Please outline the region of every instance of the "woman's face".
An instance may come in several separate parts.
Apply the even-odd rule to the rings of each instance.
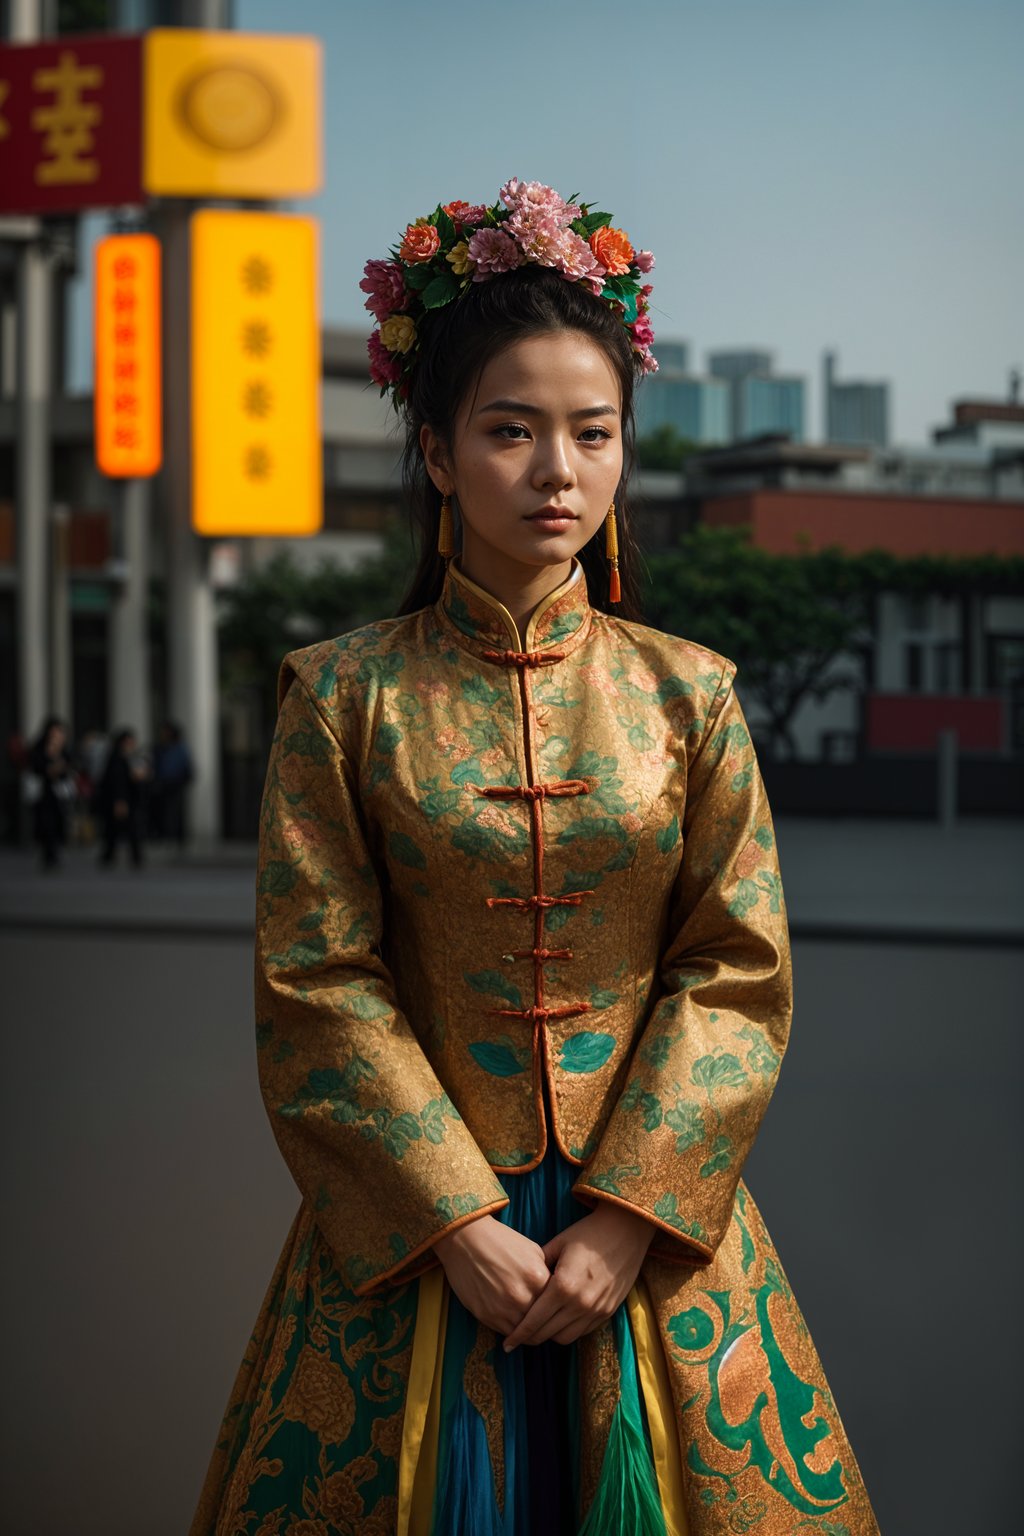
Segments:
[[[566,564],[600,528],[619,484],[623,462],[621,390],[614,368],[602,348],[578,331],[559,331],[525,338],[506,347],[489,362],[457,413],[450,454],[428,427],[420,437],[433,483],[457,499],[463,530],[461,563],[469,575],[493,575],[504,568],[526,576],[538,567]],[[534,515],[543,511],[565,514],[559,523],[544,523]]]

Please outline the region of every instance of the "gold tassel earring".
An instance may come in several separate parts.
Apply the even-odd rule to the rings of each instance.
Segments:
[[[611,565],[609,580],[609,602],[614,603],[621,602],[621,592],[618,559],[618,542],[614,500],[609,507],[605,523],[606,535],[606,553]]]
[[[448,560],[454,553],[454,535],[453,520],[450,495],[446,492],[442,498],[438,542],[438,550],[441,556]]]

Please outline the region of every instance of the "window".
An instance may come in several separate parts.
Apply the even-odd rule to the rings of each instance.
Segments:
[[[909,692],[922,692],[924,684],[923,677],[924,646],[919,642],[907,642],[904,648],[904,687]]]

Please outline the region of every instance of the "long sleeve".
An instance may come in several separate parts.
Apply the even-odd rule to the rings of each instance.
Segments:
[[[660,958],[657,999],[632,1056],[629,1073],[597,1148],[574,1188],[587,1203],[606,1198],[637,1211],[659,1228],[650,1253],[695,1264],[708,1262],[726,1232],[742,1167],[775,1085],[791,1022],[792,988],[788,932],[770,810],[740,705],[733,689],[735,664],[727,663],[688,768],[681,863],[671,893],[667,946]]]
[[[508,1203],[505,1193],[441,1084],[398,1002],[392,976],[381,958],[383,898],[362,825],[354,769],[301,677],[295,679],[285,660],[281,678],[282,697],[262,801],[257,889],[256,1006],[259,1072],[263,1097],[278,1144],[330,1247],[345,1281],[360,1295],[407,1278],[433,1263],[430,1247],[444,1233]]]

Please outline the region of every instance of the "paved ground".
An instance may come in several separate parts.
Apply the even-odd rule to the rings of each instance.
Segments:
[[[185,864],[99,871],[83,849],[56,876],[39,873],[26,855],[0,855],[0,974],[4,979],[0,1122],[5,1170],[0,1218],[8,1261],[0,1270],[4,1371],[0,1432],[7,1464],[2,1530],[16,1536],[183,1536],[228,1391],[298,1199],[259,1101],[252,1043],[252,849],[195,852]],[[1022,1316],[1013,1282],[1024,1266],[1019,1207],[1022,1140],[1019,1085],[1024,1074],[1022,826],[973,826],[948,834],[923,825],[783,823],[778,833],[795,936],[796,1019],[779,1086],[746,1172],[813,1334],[887,1536],[1014,1531],[1017,1527],[1016,1466],[1021,1435]]]
[[[792,929],[796,937],[843,937],[882,942],[927,939],[979,944],[1016,942],[1024,937],[1024,821],[966,821],[947,831],[927,822],[779,819],[777,830],[784,888]],[[112,925],[144,932],[249,933],[252,927],[254,846],[225,844],[177,856],[158,847],[146,849],[147,867],[137,871],[125,865],[98,869],[94,850],[69,848],[62,869],[44,873],[31,851],[0,850],[0,926],[74,928],[95,932]]]

